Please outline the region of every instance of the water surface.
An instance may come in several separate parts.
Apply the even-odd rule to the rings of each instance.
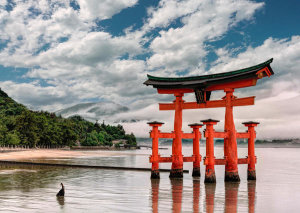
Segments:
[[[201,178],[191,178],[192,163],[186,163],[183,168],[190,170],[190,174],[185,174],[183,179],[170,180],[167,173],[161,173],[161,180],[151,180],[149,172],[124,171],[72,168],[56,168],[29,166],[0,166],[0,212],[7,212],[300,212],[300,148],[256,148],[256,154],[258,158],[257,169],[257,181],[247,182],[247,165],[239,165],[239,171],[241,180],[240,184],[224,183],[224,166],[216,166],[217,184],[204,184],[204,165],[201,169],[202,174]],[[59,163],[74,163],[92,165],[131,166],[132,167],[151,167],[147,159],[152,150],[142,149],[143,150],[121,151],[119,156],[109,157],[87,157],[59,160],[47,160]],[[66,194],[64,199],[57,199],[55,195],[59,191],[61,182],[65,184]],[[182,150],[185,156],[191,155],[193,148],[189,145],[185,145]],[[215,154],[218,159],[223,157],[223,147],[215,147]],[[244,157],[248,154],[246,147],[239,147],[239,157]],[[161,156],[169,156],[171,151],[170,146],[168,150],[160,150]],[[162,168],[170,168],[170,164],[160,164]],[[205,156],[204,147],[201,147],[201,154]]]

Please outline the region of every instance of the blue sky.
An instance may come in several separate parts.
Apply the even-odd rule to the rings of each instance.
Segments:
[[[251,119],[263,120],[265,124],[263,137],[269,137],[277,128],[284,129],[276,133],[278,137],[288,135],[300,137],[296,127],[300,118],[300,110],[296,107],[300,100],[299,74],[300,60],[300,29],[299,25],[300,15],[300,2],[296,0],[281,1],[277,0],[256,1],[244,0],[204,1],[186,0],[119,0],[109,1],[87,0],[53,0],[27,1],[0,0],[0,87],[18,101],[33,109],[55,111],[79,103],[91,101],[112,101],[128,107],[133,111],[126,114],[119,115],[118,119],[125,120],[134,117],[140,121],[141,130],[132,124],[127,124],[128,131],[141,132],[148,131],[144,125],[149,119],[164,118],[171,123],[170,114],[158,112],[157,101],[171,101],[172,97],[157,95],[155,90],[142,84],[148,73],[160,76],[179,76],[200,75],[233,70],[254,65],[274,57],[272,66],[276,74],[272,79],[263,80],[255,88],[240,90],[239,96],[256,95],[256,106],[251,108],[255,117],[248,116],[250,108],[244,108],[237,112],[237,120]],[[283,122],[290,120],[291,112],[296,120],[293,128],[284,127]],[[219,112],[202,111],[205,116],[224,116]],[[187,117],[187,122],[194,118],[191,112]],[[285,102],[290,102],[289,107],[283,106]],[[223,95],[216,92],[216,97]],[[185,97],[192,100],[193,96]]]

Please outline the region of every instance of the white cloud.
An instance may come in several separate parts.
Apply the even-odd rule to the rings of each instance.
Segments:
[[[205,22],[210,21],[217,16],[227,15],[226,19],[233,18],[235,23],[245,19],[249,19],[253,17],[253,12],[264,5],[264,3],[256,3],[249,1],[238,1],[234,0],[216,1],[212,1],[206,0],[202,1],[194,0],[161,0],[157,8],[149,8],[148,12],[149,16],[146,27],[149,29],[159,27],[165,27],[169,26],[172,22],[178,18],[183,18],[183,22],[186,24],[193,15],[194,14],[200,15],[202,19],[195,21],[200,24]],[[226,14],[232,14],[234,9],[237,13],[231,17]],[[201,12],[201,15],[196,13]]]
[[[58,63],[67,64],[91,66],[95,66],[100,63],[107,64],[127,53],[129,54],[138,53],[140,50],[140,46],[136,41],[128,39],[125,37],[112,37],[109,33],[103,32],[90,32],[79,37],[75,36],[71,38],[68,42],[62,43],[53,48],[48,51],[41,53],[36,59],[40,62],[51,63],[51,62],[55,63],[54,65]]]
[[[222,49],[217,51],[218,57],[214,67],[213,65],[209,72],[222,72],[236,69],[240,68],[246,64],[255,64],[260,63],[270,58],[274,58],[273,66],[276,66],[279,74],[287,74],[291,73],[298,74],[298,68],[300,64],[299,56],[300,50],[300,36],[292,36],[291,38],[283,39],[275,39],[271,37],[265,40],[263,44],[257,47],[253,47],[249,46],[246,51],[241,53],[236,57],[232,57],[230,50]]]
[[[7,0],[0,0],[0,7],[5,7],[7,4]]]
[[[184,26],[176,28],[171,28],[167,30],[161,30],[159,35],[152,41],[150,47],[153,52],[153,54],[147,62],[151,69],[162,67],[174,73],[174,71],[179,70],[191,69],[199,67],[201,60],[208,54],[205,44],[205,42],[217,39],[224,35],[230,28],[241,21],[251,19],[255,11],[263,6],[263,3],[256,3],[249,1],[236,1],[232,0],[222,1],[195,1],[178,1],[172,0],[174,1],[162,1],[159,8],[155,11],[151,12],[152,17],[148,21],[148,26],[167,26],[174,18],[182,17],[181,21]]]
[[[0,14],[0,38],[10,40],[6,47],[0,51],[0,63],[5,66],[26,67],[31,68],[29,72],[22,77],[27,78],[42,79],[52,86],[41,86],[30,83],[26,84],[19,84],[11,82],[4,82],[17,88],[24,87],[24,91],[32,87],[32,91],[36,91],[36,95],[26,98],[20,90],[14,90],[10,87],[5,87],[10,94],[21,93],[13,96],[27,105],[34,105],[34,108],[47,108],[54,111],[60,106],[69,102],[56,101],[56,97],[50,95],[45,101],[45,93],[51,91],[68,93],[72,90],[71,98],[75,93],[77,98],[72,99],[72,103],[89,98],[104,98],[116,101],[128,101],[130,94],[136,93],[132,87],[136,87],[144,67],[144,62],[139,60],[132,60],[131,58],[142,51],[139,41],[132,34],[116,37],[104,31],[93,32],[91,28],[95,26],[93,19],[108,18],[123,9],[134,5],[138,1],[93,1],[79,2],[81,8],[78,12],[69,6],[69,1],[31,1],[16,3],[12,11],[8,12],[3,9]],[[130,57],[127,61],[119,59],[126,54]],[[122,80],[130,84],[126,86],[117,83]],[[59,42],[61,38],[65,39],[64,43]],[[35,100],[40,96],[41,101]],[[85,12],[87,17],[82,17]],[[124,98],[120,97],[121,91]],[[34,7],[35,13],[31,12]]]
[[[181,17],[192,14],[193,13],[199,9],[203,3],[203,1],[191,0],[187,1],[167,0],[163,0],[159,2],[158,8],[153,8],[153,7],[148,9],[148,11],[149,17],[147,21],[149,23],[146,25],[149,30],[152,28],[161,27],[168,27],[171,22],[180,17]]]
[[[46,87],[42,87],[39,82],[25,83],[17,83],[10,81],[6,81],[4,82],[0,82],[1,89],[5,91],[9,96],[13,98],[17,101],[25,105],[31,109],[40,110],[48,110],[59,109],[60,107],[69,103],[76,103],[79,99],[73,92],[70,88],[62,86],[58,87],[50,86]]]
[[[108,0],[100,0],[102,1],[96,0],[77,0],[80,6],[80,17],[84,19],[94,19],[98,18],[99,19],[106,19],[110,18],[115,14],[119,13],[122,9],[134,6],[138,1],[139,0],[112,0],[114,1]]]
[[[0,41],[8,41],[7,46],[0,50],[0,65],[32,68],[22,78],[33,79],[32,83],[18,83],[10,81],[0,81],[1,88],[18,101],[32,108],[54,111],[91,98],[110,100],[128,107],[133,110],[110,118],[110,121],[140,119],[138,123],[125,123],[125,130],[132,131],[139,136],[148,134],[147,120],[158,120],[165,121],[162,131],[172,131],[174,112],[159,112],[157,102],[169,102],[174,98],[170,95],[157,95],[155,89],[142,85],[148,71],[158,75],[175,76],[177,71],[187,70],[187,75],[197,75],[207,73],[223,72],[253,65],[273,57],[275,61],[271,64],[276,74],[269,79],[260,80],[256,87],[237,90],[235,94],[240,97],[257,95],[256,106],[240,107],[235,109],[236,124],[239,131],[246,130],[240,123],[246,120],[257,120],[262,122],[258,129],[258,137],[300,137],[297,128],[300,115],[298,108],[300,89],[299,69],[300,65],[300,36],[283,39],[269,38],[257,47],[250,46],[236,56],[228,46],[215,49],[218,58],[208,71],[204,69],[206,56],[214,47],[206,46],[206,42],[219,40],[240,23],[251,22],[255,14],[265,4],[246,0],[203,1],[193,0],[161,0],[157,8],[150,8],[144,24],[139,30],[128,28],[123,36],[114,36],[104,30],[93,31],[95,20],[107,19],[126,8],[136,6],[137,0],[98,1],[94,0],[83,1],[77,0],[81,10],[71,8],[68,0],[61,1],[33,0],[17,2],[12,11],[8,12],[3,9],[7,1],[0,0]],[[221,131],[223,127],[224,109],[208,109],[204,110],[193,110],[184,112],[184,131],[190,131],[188,124],[209,117],[222,120],[217,129]],[[135,58],[144,52],[150,55],[146,60]],[[184,98],[187,100],[194,100],[193,94]],[[143,46],[145,42],[149,42],[149,48]],[[180,23],[174,27],[173,22]],[[218,98],[223,95],[219,91]],[[159,29],[159,35],[154,34]],[[45,86],[39,82],[46,82]]]
[[[42,57],[34,57],[42,52],[45,56],[51,53],[66,60],[70,60],[74,59],[76,63],[95,63],[95,60],[105,60],[119,56],[126,53],[130,54],[138,49],[139,44],[135,40],[125,36],[121,37],[112,37],[109,33],[103,32],[91,32],[91,28],[95,26],[94,18],[110,17],[121,10],[136,4],[137,0],[125,1],[84,1],[80,2],[81,9],[78,11],[71,8],[68,1],[54,1],[50,2],[44,1],[35,1],[17,2],[12,11],[8,12],[4,9],[0,9],[0,39],[9,41],[6,48],[2,50],[0,55],[3,60],[0,60],[1,63],[7,66],[23,66],[28,67],[36,65],[39,66],[44,62]],[[60,44],[62,38],[67,39],[67,42]],[[53,60],[56,64],[55,58],[46,58],[45,60]],[[92,19],[85,20],[84,14]],[[5,60],[9,57],[12,60]],[[47,50],[48,45],[49,53]]]

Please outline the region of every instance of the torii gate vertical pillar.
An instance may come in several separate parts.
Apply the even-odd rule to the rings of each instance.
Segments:
[[[255,165],[256,161],[255,150],[255,143],[256,133],[254,128],[260,123],[251,121],[250,122],[246,122],[242,123],[247,127],[248,127],[248,132],[250,135],[250,137],[248,139],[248,170],[247,179],[250,180],[256,180],[256,174]]]
[[[225,137],[224,142],[224,153],[226,161],[225,170],[225,181],[232,182],[239,182],[240,180],[238,172],[238,159],[237,150],[236,131],[233,116],[233,106],[232,102],[234,98],[233,94],[234,90],[234,89],[230,88],[223,90],[226,92],[226,96],[225,101],[226,101],[225,122],[225,132],[227,133],[227,137]]]
[[[193,140],[193,159],[194,157],[193,166],[193,171],[192,176],[195,177],[199,177],[201,176],[200,169],[200,163],[201,159],[200,150],[200,144],[201,134],[199,130],[203,125],[198,123],[188,125],[192,128],[193,128],[194,137]]]
[[[177,93],[173,95],[177,96],[174,102],[175,106],[174,129],[175,138],[173,139],[172,148],[172,164],[171,171],[169,177],[172,178],[182,178],[183,176],[183,166],[182,145],[182,107],[183,99],[182,101],[183,94],[181,93]]]
[[[215,125],[220,121],[216,120],[209,119],[207,120],[202,120],[201,122],[206,125],[205,135],[206,139],[206,156],[204,162],[205,166],[206,164],[205,181],[203,182],[208,183],[215,183],[216,181],[215,170],[214,165],[215,167],[214,145],[214,135],[215,131],[214,130],[213,125]]]
[[[152,166],[151,179],[158,179],[160,178],[159,169],[159,158],[160,156],[158,152],[159,134],[159,129],[157,128],[161,126],[165,123],[163,123],[155,121],[153,122],[149,122],[148,124],[152,127],[152,131],[150,132],[150,136],[152,139],[152,154],[150,157],[150,162],[152,162]]]

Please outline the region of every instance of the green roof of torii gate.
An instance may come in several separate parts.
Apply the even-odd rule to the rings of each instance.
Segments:
[[[256,72],[266,67],[270,70],[272,76],[274,74],[270,65],[273,60],[273,58],[270,59],[257,65],[233,71],[214,74],[208,75],[197,76],[187,77],[158,77],[147,75],[148,80],[143,83],[146,85],[151,85],[155,88],[159,88],[163,89],[168,88],[188,88],[195,89],[201,87],[205,87],[211,84],[217,84],[225,82],[232,82],[241,79],[252,78],[256,78]]]

